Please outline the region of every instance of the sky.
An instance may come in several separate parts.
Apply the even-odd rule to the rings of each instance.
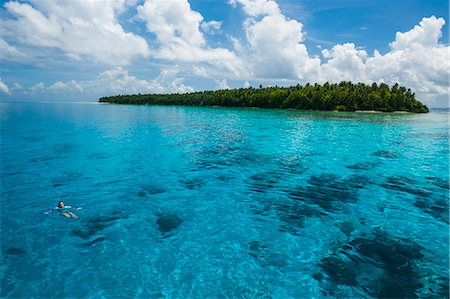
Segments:
[[[417,98],[431,107],[448,107],[450,91],[449,5],[447,0],[195,0],[121,0],[109,1],[87,0],[38,0],[16,1],[0,1],[0,101],[97,101],[101,96],[142,93],[180,93],[205,90],[266,86],[289,86],[298,84],[349,81],[353,82],[399,84],[413,90]]]

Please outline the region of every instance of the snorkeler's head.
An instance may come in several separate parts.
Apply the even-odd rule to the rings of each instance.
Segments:
[[[59,201],[58,206],[59,207],[64,207],[64,202],[63,201]]]

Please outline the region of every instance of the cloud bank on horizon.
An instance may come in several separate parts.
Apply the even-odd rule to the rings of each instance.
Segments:
[[[45,98],[95,99],[105,95],[136,93],[162,93],[185,92],[205,89],[212,84],[217,88],[229,88],[230,81],[237,87],[264,84],[283,85],[348,81],[369,83],[373,82],[398,83],[412,89],[423,102],[432,106],[448,107],[449,85],[449,63],[450,47],[440,42],[446,20],[433,15],[424,17],[408,31],[397,32],[384,55],[377,50],[370,53],[351,42],[336,44],[314,55],[309,52],[305,42],[306,32],[303,23],[296,19],[288,17],[275,0],[228,0],[230,13],[243,15],[238,31],[229,32],[222,27],[227,20],[206,19],[202,13],[193,9],[189,0],[150,0],[84,1],[30,0],[26,2],[9,1],[3,4],[3,16],[0,21],[0,56],[2,68],[16,68],[16,75],[8,78],[8,72],[3,72],[0,82],[0,94],[2,98]],[[42,82],[38,77],[30,75],[23,81],[16,80],[22,72],[25,78],[31,67],[41,73],[57,73],[69,70],[77,74],[74,79]],[[82,75],[85,69],[96,70],[95,74]],[[193,86],[186,81],[201,82]],[[129,73],[140,72],[140,78]]]

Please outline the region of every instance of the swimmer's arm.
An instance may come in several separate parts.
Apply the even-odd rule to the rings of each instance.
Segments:
[[[59,207],[56,207],[54,208],[44,212],[44,214],[48,214],[52,212]]]

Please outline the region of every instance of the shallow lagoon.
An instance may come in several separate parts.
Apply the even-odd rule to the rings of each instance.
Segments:
[[[182,298],[191,297],[296,298],[328,296],[341,297],[448,297],[448,254],[449,150],[448,113],[409,115],[286,111],[280,110],[102,105],[82,103],[0,103],[1,131],[1,297],[155,297]],[[59,199],[84,209],[77,212],[81,220],[66,219],[55,214],[44,215],[43,211],[55,206]]]

